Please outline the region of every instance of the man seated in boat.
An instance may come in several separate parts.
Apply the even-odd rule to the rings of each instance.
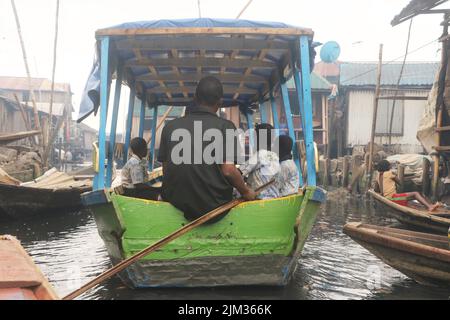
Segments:
[[[237,154],[228,154],[230,139],[226,139],[227,131],[236,133],[236,128],[232,122],[218,117],[217,113],[221,105],[223,94],[223,86],[217,78],[211,76],[202,79],[196,89],[195,100],[196,106],[189,109],[185,116],[171,121],[165,126],[162,132],[158,159],[163,165],[162,199],[169,202],[184,213],[185,217],[189,220],[193,220],[232,200],[233,187],[237,189],[247,201],[256,199],[256,193],[246,185],[240,173],[236,167]],[[220,142],[218,152],[211,152],[210,147],[212,139],[203,138],[213,132],[217,134],[213,142]],[[210,151],[212,157],[204,158]]]
[[[272,125],[263,123],[256,126],[257,152],[251,156],[247,162],[241,165],[239,169],[249,185],[254,189],[262,186],[273,180],[277,180],[280,173],[280,160],[277,154],[272,151],[272,134],[274,130]],[[280,197],[280,191],[276,182],[262,191],[257,198],[262,200]]]
[[[277,138],[276,146],[278,144],[280,167],[280,173],[277,180],[277,187],[279,191],[280,196],[283,197],[298,193],[300,185],[298,168],[293,160],[292,152],[293,146],[293,141],[291,137],[287,135],[282,135]]]
[[[398,194],[396,188],[396,183],[401,184],[398,178],[391,170],[391,166],[390,162],[386,160],[382,160],[377,164],[378,177],[376,182],[376,186],[375,190],[388,199],[392,201],[401,205],[406,206],[408,201],[414,199],[418,201],[423,205],[431,212],[437,209],[441,205],[437,204],[432,204],[427,201],[419,192],[411,192]]]

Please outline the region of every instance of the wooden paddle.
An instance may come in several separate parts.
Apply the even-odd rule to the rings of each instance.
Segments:
[[[94,287],[125,269],[132,264],[151,253],[157,250],[173,240],[174,240],[185,234],[193,229],[218,216],[238,205],[245,201],[243,198],[239,198],[221,206],[213,210],[196,220],[188,224],[155,243],[138,253],[114,266],[83,286],[64,297],[63,300],[71,300],[79,296]],[[265,189],[274,183],[275,181],[273,180],[268,183],[260,187],[255,191],[258,195]]]

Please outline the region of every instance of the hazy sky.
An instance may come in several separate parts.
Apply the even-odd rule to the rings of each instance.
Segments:
[[[315,31],[315,40],[322,42],[334,40],[340,44],[342,49],[340,61],[377,61],[379,43],[384,43],[384,54],[385,60],[395,59],[404,54],[409,21],[392,28],[390,22],[410,0],[316,0],[312,1],[300,0],[254,0],[241,19],[276,21],[311,28]],[[77,115],[81,93],[92,64],[95,40],[94,35],[96,29],[131,21],[186,18],[198,17],[197,0],[60,0],[60,26],[56,81],[70,83],[74,94],[73,100]],[[55,0],[16,0],[32,76],[51,78],[53,49]],[[0,75],[9,76],[26,76],[25,70],[10,1],[0,0]],[[413,50],[439,37],[443,31],[440,25],[443,15],[422,15],[414,19],[410,47]],[[235,18],[248,0],[201,0],[202,17],[221,18]],[[436,42],[408,56],[408,61],[436,61],[440,59],[440,43]],[[86,123],[97,128],[98,119],[91,116]],[[124,93],[121,110],[123,110],[128,96]],[[443,4],[440,8],[449,8],[450,4]],[[117,130],[122,131],[122,124]]]

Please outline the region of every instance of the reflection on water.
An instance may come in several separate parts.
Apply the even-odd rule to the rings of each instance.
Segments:
[[[292,282],[286,288],[260,287],[181,289],[157,289],[131,290],[124,286],[117,277],[112,279],[83,295],[81,299],[277,299],[448,299],[450,295],[450,288],[429,287],[418,284],[386,265],[344,234],[342,230],[346,222],[359,221],[382,225],[397,224],[394,220],[385,217],[382,212],[378,212],[365,198],[352,198],[344,191],[339,190],[328,193],[328,202],[324,204],[315,226],[307,243]],[[31,220],[4,224],[0,225],[0,234],[11,234],[17,236],[55,288],[59,295],[63,296],[95,277],[110,266],[106,250],[97,232],[94,220],[88,212],[80,212],[71,214],[51,215]]]

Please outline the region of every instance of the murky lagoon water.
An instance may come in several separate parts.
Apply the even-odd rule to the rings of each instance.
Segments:
[[[344,234],[342,230],[345,223],[355,221],[384,225],[396,224],[394,220],[387,218],[365,199],[350,197],[343,189],[328,193],[328,201],[323,206],[315,226],[307,242],[292,282],[286,288],[258,287],[251,287],[199,289],[156,289],[132,290],[124,286],[118,278],[114,278],[83,295],[81,299],[276,299],[450,299],[450,288],[430,287],[418,284],[386,265]],[[26,221],[4,223],[0,224],[0,234],[12,234],[19,238],[26,249],[53,285],[59,295],[63,296],[82,285],[110,267],[110,262],[105,248],[96,228],[95,221],[89,212],[83,211],[77,213],[54,215]]]

